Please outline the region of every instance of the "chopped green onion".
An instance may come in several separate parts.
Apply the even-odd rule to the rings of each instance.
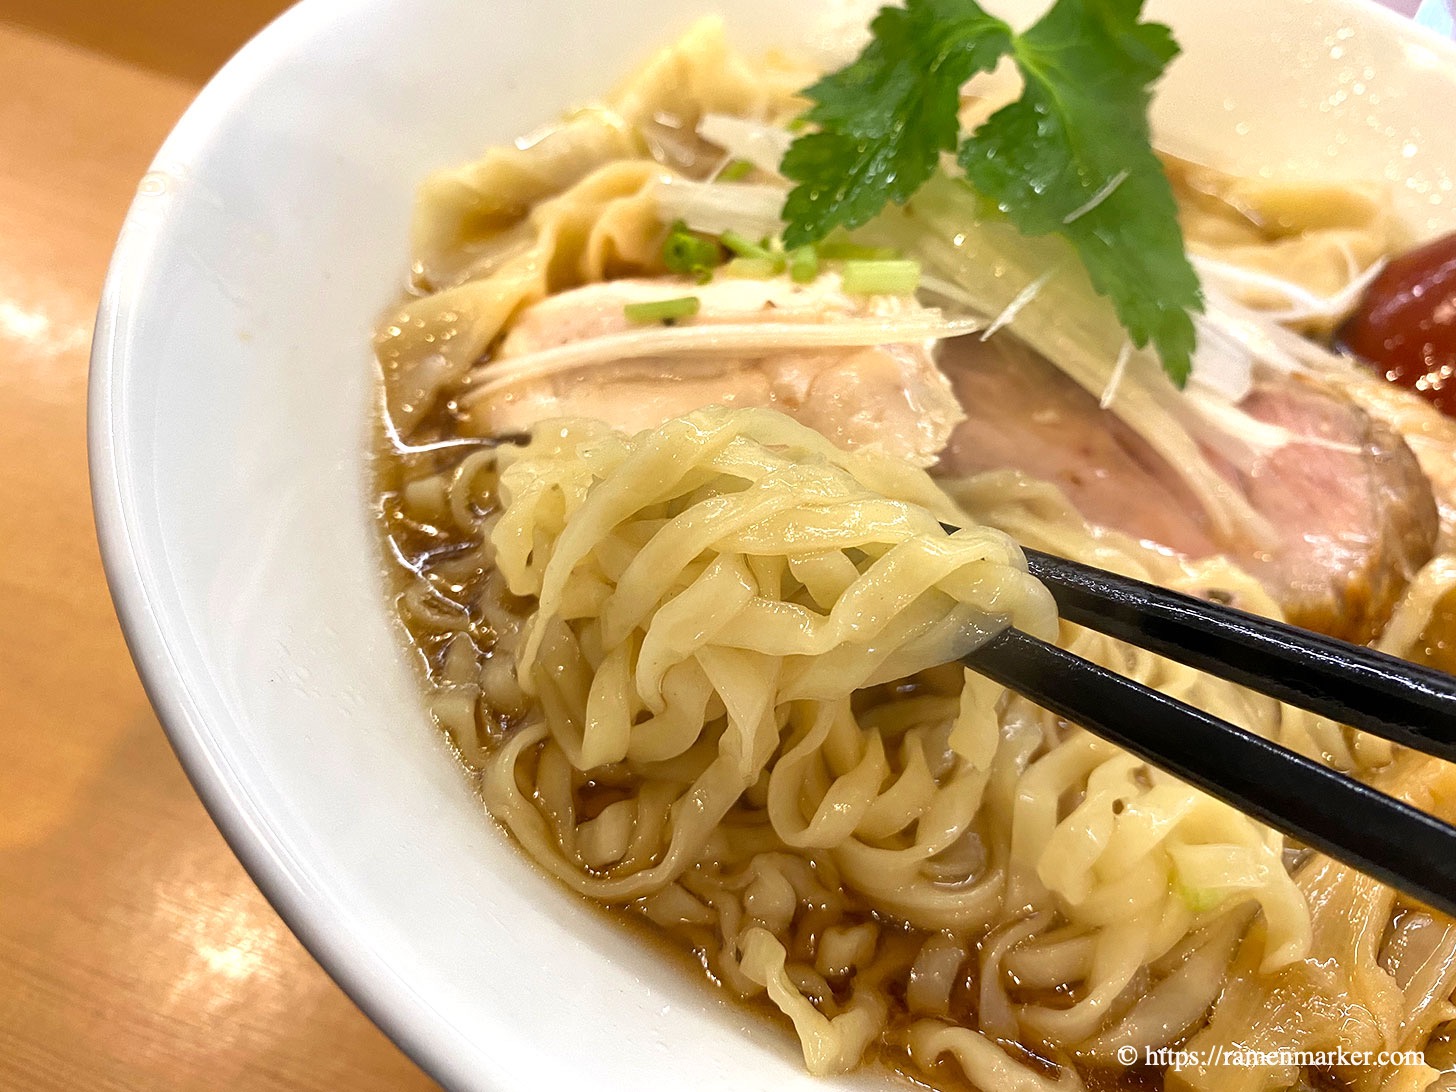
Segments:
[[[732,259],[724,266],[722,271],[724,276],[745,279],[770,279],[782,273],[786,263],[782,254],[765,258],[740,257]]]
[[[1197,889],[1186,886],[1180,878],[1175,881],[1176,892],[1190,911],[1195,914],[1201,914],[1215,909],[1227,899],[1229,893],[1225,890],[1213,889]]]
[[[819,274],[819,255],[814,245],[806,245],[790,251],[788,257],[788,266],[791,279],[797,283],[807,283],[813,281]]]
[[[846,293],[857,295],[910,295],[918,288],[921,269],[918,262],[911,260],[853,260],[844,262],[842,273],[843,288]]]
[[[819,257],[824,260],[880,261],[901,258],[900,252],[892,248],[864,246],[840,240],[818,244]]]
[[[711,279],[713,269],[722,264],[727,259],[723,247],[712,237],[691,231],[680,219],[672,225],[664,241],[662,255],[665,267],[671,272],[694,277],[701,284]]]
[[[631,323],[644,324],[657,322],[670,325],[680,319],[690,317],[698,313],[700,306],[700,300],[696,295],[662,300],[625,304],[624,309],[625,316]]]
[[[744,159],[733,159],[717,174],[717,180],[730,182],[739,181],[747,177],[754,170],[754,163]]]
[[[738,257],[754,259],[771,259],[776,256],[774,252],[769,246],[767,240],[757,243],[738,232],[730,230],[723,233],[720,239],[722,244]]]

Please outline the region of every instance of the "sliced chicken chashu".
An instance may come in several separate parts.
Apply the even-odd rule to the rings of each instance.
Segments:
[[[1240,406],[1252,419],[1284,429],[1291,442],[1241,468],[1208,455],[1273,530],[1272,540],[1256,543],[1223,540],[1172,468],[1136,434],[1057,369],[1013,339],[1001,336],[988,342],[964,337],[944,343],[940,357],[968,415],[953,437],[940,466],[946,474],[964,474],[1009,466],[1058,485],[1087,519],[1197,558],[1221,551],[1232,555],[1277,598],[1293,622],[1363,642],[1379,631],[1412,574],[1433,555],[1438,518],[1430,484],[1407,444],[1391,429],[1342,396],[1309,380],[1269,376],[1259,381]]]
[[[803,286],[787,280],[717,279],[701,286],[682,279],[616,280],[556,294],[521,312],[493,359],[476,370],[459,402],[464,430],[479,436],[522,431],[539,420],[563,416],[592,416],[632,432],[709,405],[768,407],[786,413],[843,447],[876,449],[921,466],[931,466],[964,416],[949,383],[932,360],[937,335],[952,327],[935,312],[903,297],[851,297],[832,273]],[[638,325],[627,320],[626,305],[697,296],[698,313],[671,325]]]

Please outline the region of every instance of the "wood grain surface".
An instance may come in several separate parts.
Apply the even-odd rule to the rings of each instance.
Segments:
[[[0,0],[0,405],[0,1090],[414,1089],[434,1086],[361,1014],[305,952],[252,884],[209,820],[177,764],[134,673],[108,598],[94,536],[86,472],[85,393],[91,325],[108,259],[127,204],[156,147],[207,76],[247,37],[284,7],[281,0]]]

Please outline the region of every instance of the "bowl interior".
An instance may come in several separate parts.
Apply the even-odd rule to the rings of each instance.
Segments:
[[[821,45],[873,7],[858,0],[787,5],[759,0],[635,0],[625,7],[587,9],[566,0],[373,0],[350,8],[308,0],[269,28],[208,86],[159,154],[124,227],[98,324],[92,390],[93,469],[100,536],[119,611],[150,694],[191,777],[238,854],[302,939],[376,1020],[446,1084],[462,1087],[572,1087],[588,1076],[597,1088],[824,1088],[805,1076],[790,1034],[723,1000],[682,966],[538,875],[491,824],[426,715],[389,610],[367,505],[372,323],[402,292],[411,193],[423,173],[530,130],[568,106],[597,96],[700,13],[721,12],[744,47]],[[1158,100],[1158,126],[1175,148],[1244,171],[1385,179],[1416,234],[1456,227],[1456,155],[1435,141],[1456,91],[1452,51],[1365,4],[1298,0],[1163,1],[1151,10],[1174,24],[1186,49]]]

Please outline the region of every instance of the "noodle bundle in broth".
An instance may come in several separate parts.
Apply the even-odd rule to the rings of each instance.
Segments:
[[[545,714],[488,758],[482,783],[486,803],[534,858],[579,892],[614,902],[633,900],[660,925],[711,929],[710,970],[725,980],[763,988],[799,1029],[810,1069],[822,1073],[849,1069],[887,1026],[886,1000],[859,983],[897,981],[907,989],[925,946],[986,933],[1012,904],[1030,921],[1064,899],[1067,919],[1095,935],[1091,974],[1102,979],[1076,1007],[1058,1011],[1028,1006],[1025,1017],[1086,1035],[1136,972],[1187,939],[1227,904],[1264,908],[1271,964],[1306,953],[1308,919],[1282,863],[1280,839],[1242,815],[1027,707],[1004,736],[997,714],[1001,688],[954,666],[923,678],[1005,623],[1051,637],[1057,623],[1046,591],[1027,575],[1018,548],[1000,532],[973,525],[947,536],[938,518],[966,521],[925,474],[874,455],[843,453],[806,428],[768,412],[706,410],[630,440],[589,422],[544,423],[521,454],[502,455],[501,508],[489,538],[510,593],[536,601],[513,651],[522,686]],[[856,930],[844,953],[815,953],[816,979],[796,982],[784,966],[827,885],[819,875],[836,876],[839,899],[894,918],[909,929],[883,943],[873,914],[835,931]],[[929,982],[922,967],[915,985],[948,1015],[952,981]],[[852,991],[841,1011],[821,1012],[835,994],[832,978]],[[1061,820],[1054,805],[1073,792],[1084,800]],[[1209,931],[1227,947],[1228,929]]]
[[[418,210],[413,295],[376,339],[384,381],[379,493],[402,619],[425,664],[431,708],[477,780],[486,808],[533,860],[570,890],[648,922],[734,996],[762,1001],[793,1026],[810,1072],[833,1075],[879,1058],[922,1083],[993,1090],[1105,1088],[1421,1090],[1439,1076],[1456,983],[1456,926],[958,665],[959,657],[1010,624],[1441,814],[1456,817],[1456,777],[1448,767],[1061,620],[1020,552],[1030,546],[1279,618],[1305,609],[1271,573],[1267,481],[1284,449],[1407,475],[1427,492],[1385,518],[1396,527],[1370,591],[1329,583],[1392,652],[1433,655],[1452,587],[1453,433],[1446,419],[1300,335],[1328,333],[1349,301],[1329,303],[1391,246],[1390,217],[1377,198],[1352,187],[1326,215],[1253,231],[1233,207],[1299,208],[1298,200],[1185,163],[1169,168],[1213,306],[1189,390],[1167,384],[1149,353],[1124,344],[1083,277],[1040,271],[1050,243],[967,221],[954,245],[938,235],[948,190],[886,213],[803,269],[774,242],[785,185],[774,170],[805,70],[736,56],[710,20],[653,60],[605,106],[578,112],[540,138],[431,177]],[[991,430],[963,391],[950,360],[972,318],[1052,362],[1066,407],[1080,406],[1140,464],[1166,458],[1207,549],[1107,518],[1077,476],[1047,480],[1036,463],[1005,462]],[[920,294],[852,292],[856,261],[887,262],[887,245],[921,264]],[[1246,1066],[1148,1061],[1164,1048],[1265,1052]],[[1407,1052],[1376,1064],[1320,1064],[1291,1051]],[[711,268],[671,269],[683,217]],[[1315,406],[1323,417],[1312,441],[1287,406]],[[1251,406],[1294,390],[1277,419]],[[771,285],[744,311],[742,277]],[[1367,429],[1350,440],[1335,427],[1344,413]],[[1282,295],[1269,270],[1294,269]]]

